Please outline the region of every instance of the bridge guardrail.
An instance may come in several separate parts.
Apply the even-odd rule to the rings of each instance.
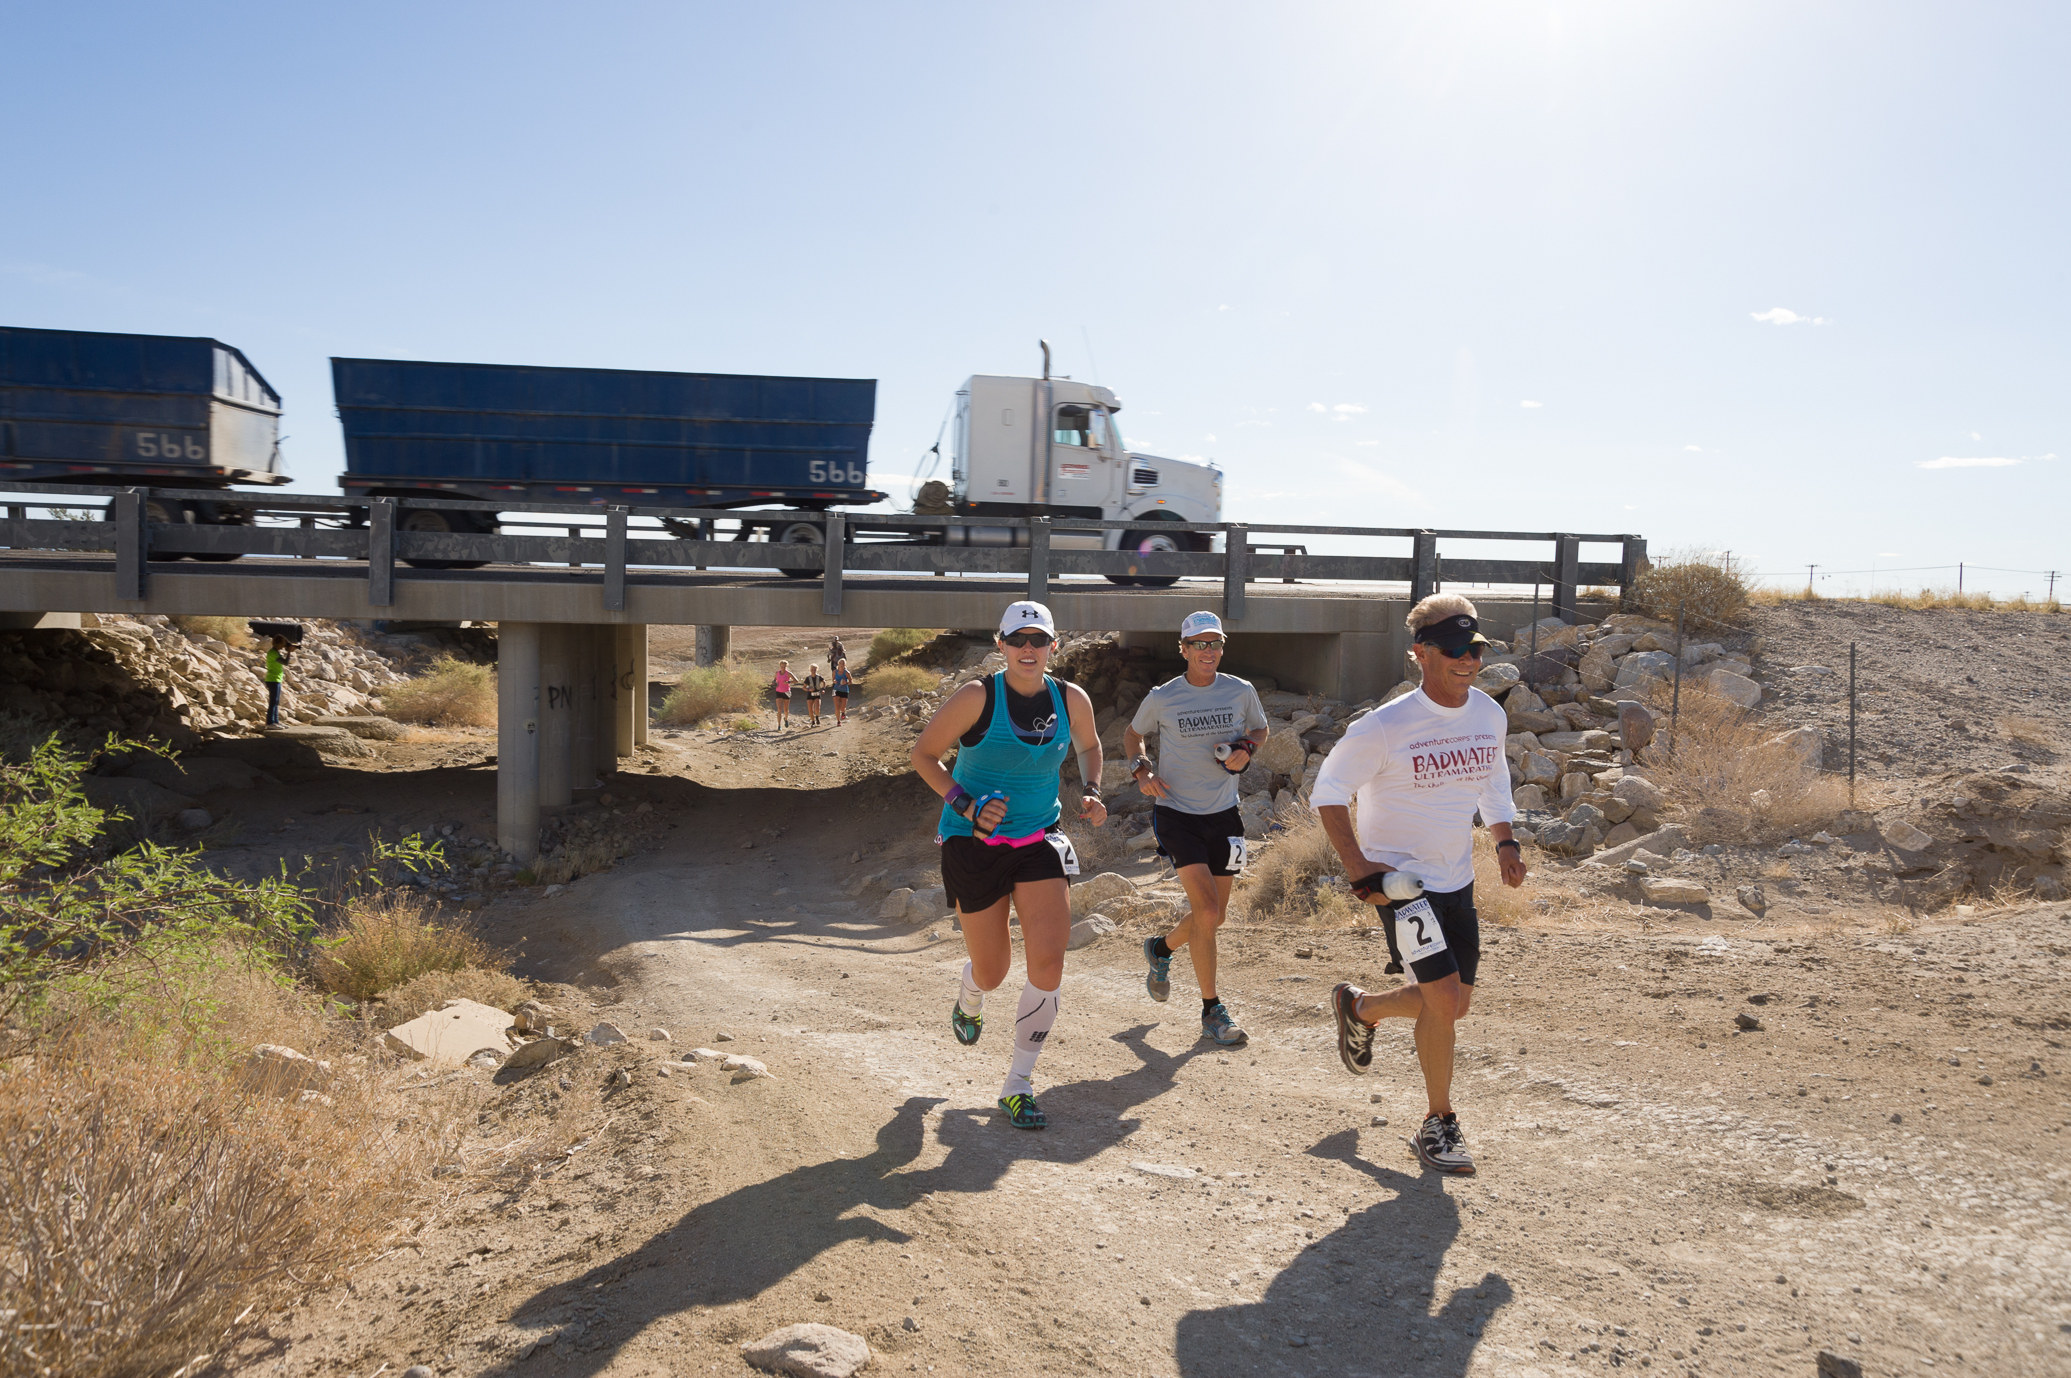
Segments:
[[[1580,586],[1616,586],[1627,596],[1646,558],[1646,541],[1637,535],[1230,523],[1159,523],[1160,530],[1220,534],[1223,552],[1098,551],[1055,548],[1054,533],[1142,529],[1142,524],[1061,517],[983,518],[983,525],[1028,530],[1023,546],[961,547],[924,543],[927,532],[969,524],[966,518],[860,513],[871,527],[910,531],[914,540],[856,540],[848,532],[851,516],[837,512],[746,512],[703,508],[493,503],[467,500],[333,497],[209,492],[210,503],[300,518],[298,527],[148,522],[150,500],[191,498],[194,490],[14,483],[7,492],[110,498],[104,521],[31,519],[18,503],[0,523],[0,548],[115,553],[118,599],[141,600],[156,557],[257,555],[366,561],[370,606],[392,607],[397,560],[601,566],[605,610],[624,611],[628,568],[757,568],[820,573],[826,613],[840,614],[846,575],[872,573],[1024,573],[1030,599],[1044,600],[1056,575],[1094,575],[1129,578],[1221,577],[1225,620],[1241,622],[1249,582],[1302,579],[1407,583],[1419,599],[1446,581],[1552,585],[1552,613],[1572,620]],[[411,509],[540,513],[604,528],[600,537],[410,531],[403,528],[403,513]],[[648,529],[629,526],[632,517],[690,520],[752,518],[757,524],[810,522],[826,530],[822,545],[646,537]],[[1276,556],[1251,549],[1254,534],[1409,539],[1409,556],[1319,555],[1276,543]],[[1552,561],[1440,557],[1440,539],[1552,544]],[[1619,544],[1619,562],[1582,562],[1578,551],[1583,542]],[[343,520],[341,529],[314,527],[323,514]]]

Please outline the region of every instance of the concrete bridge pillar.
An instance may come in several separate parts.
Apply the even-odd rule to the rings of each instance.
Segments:
[[[649,658],[649,637],[647,625],[634,627],[634,669],[633,678],[635,689],[635,747],[649,744],[650,717]]]
[[[497,846],[522,865],[537,859],[539,847],[539,802],[538,707],[540,695],[540,624],[503,622],[498,627],[498,687]]]
[[[594,696],[592,708],[594,751],[592,773],[583,783],[594,784],[597,776],[610,774],[616,769],[617,747],[617,630],[610,624],[589,627],[591,637]]]
[[[598,741],[598,683],[601,673],[597,628],[589,625],[571,625],[569,629],[574,696],[571,712],[571,788],[578,790],[593,788],[602,758]]]
[[[730,626],[718,625],[698,625],[695,630],[695,664],[700,667],[723,663],[730,652]]]
[[[646,628],[639,625],[619,624],[610,628],[614,645],[613,673],[614,741],[616,758],[632,757],[639,742],[641,724],[644,720],[644,684],[640,682]]]
[[[573,766],[574,684],[573,652],[575,637],[583,629],[560,623],[540,624],[539,803],[544,807],[564,807],[572,801]]]

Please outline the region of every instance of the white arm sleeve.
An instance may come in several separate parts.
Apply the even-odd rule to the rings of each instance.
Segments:
[[[1516,816],[1516,808],[1510,792],[1510,774],[1507,760],[1499,760],[1488,775],[1479,794],[1478,808],[1483,825],[1512,822]]]
[[[1360,787],[1382,771],[1389,759],[1389,745],[1381,721],[1370,714],[1351,727],[1326,757],[1310,797],[1311,806],[1350,805]]]

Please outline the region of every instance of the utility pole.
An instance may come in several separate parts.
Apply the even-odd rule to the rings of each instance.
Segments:
[[[2047,573],[2049,591],[2047,596],[2049,601],[2054,601],[2054,584],[2058,576],[2058,572],[2053,570]]]
[[[1817,568],[1817,564],[1808,564],[1808,575],[1806,589],[1809,596],[1813,589],[1813,584],[1814,572]]]

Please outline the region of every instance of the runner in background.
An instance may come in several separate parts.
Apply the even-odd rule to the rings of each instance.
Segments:
[[[1268,735],[1267,716],[1251,683],[1217,671],[1228,642],[1218,616],[1203,610],[1186,616],[1179,632],[1186,673],[1152,689],[1138,707],[1122,741],[1139,788],[1154,800],[1153,823],[1160,853],[1172,862],[1189,901],[1189,914],[1167,935],[1145,939],[1147,993],[1161,1003],[1169,997],[1169,969],[1174,950],[1188,946],[1201,997],[1203,1033],[1221,1045],[1243,1044],[1248,1038],[1217,993],[1217,931],[1225,921],[1230,893],[1247,857],[1244,827],[1238,808],[1238,778]],[[1160,748],[1155,764],[1144,752],[1145,738],[1156,731]]]
[[[835,701],[836,726],[844,724],[853,682],[847,668],[847,662],[844,658],[832,661],[832,688]]]
[[[800,682],[805,695],[809,719],[809,726],[816,727],[820,725],[822,699],[827,681],[820,675],[818,664],[810,664],[807,676]]]
[[[1032,1072],[1057,1016],[1064,957],[1071,925],[1068,877],[1078,874],[1078,858],[1060,827],[1060,766],[1074,748],[1083,782],[1079,818],[1097,827],[1107,812],[1099,794],[1102,754],[1090,701],[1083,690],[1046,674],[1057,633],[1050,611],[1042,603],[1012,603],[1000,622],[995,644],[1005,657],[1005,669],[957,688],[923,730],[909,757],[917,773],[945,800],[937,823],[945,891],[957,910],[969,957],[949,1020],[958,1043],[974,1045],[982,1033],[984,995],[1005,981],[1013,957],[1008,915],[1010,901],[1020,920],[1026,976],[1016,1012],[1013,1057],[998,1104],[1016,1129],[1041,1129],[1047,1122],[1033,1095]],[[953,771],[941,763],[953,746],[959,750]]]
[[[788,668],[788,660],[780,660],[774,677],[771,691],[777,718],[777,728],[780,732],[786,728],[790,711],[791,695],[796,681]]]

